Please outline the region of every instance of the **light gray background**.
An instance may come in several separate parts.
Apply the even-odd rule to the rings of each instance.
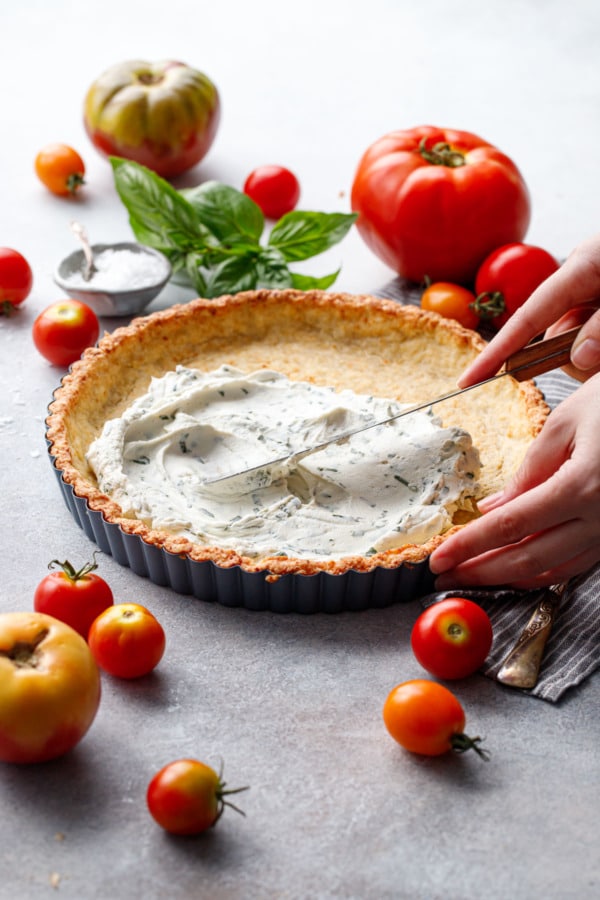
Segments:
[[[595,676],[556,707],[509,691],[479,676],[457,686],[472,732],[484,734],[494,757],[488,765],[474,757],[429,760],[407,755],[387,736],[380,708],[392,685],[421,673],[407,645],[418,604],[334,617],[280,617],[211,606],[154,586],[102,556],[99,568],[119,599],[143,602],[159,616],[167,632],[168,650],[155,675],[132,685],[105,678],[103,700],[95,723],[75,753],[39,768],[0,767],[0,899],[8,898],[330,898],[447,900],[581,900],[598,896],[599,678]],[[33,591],[53,557],[84,563],[94,549],[64,508],[44,450],[43,421],[46,407],[62,373],[39,357],[29,338],[34,316],[60,296],[50,277],[59,259],[76,247],[67,223],[77,217],[96,242],[129,239],[130,230],[107,164],[92,148],[83,130],[80,107],[88,85],[105,67],[127,58],[178,58],[206,71],[219,86],[223,103],[222,126],[208,158],[177,186],[214,178],[241,187],[246,174],[259,163],[280,162],[296,170],[303,184],[302,208],[345,211],[355,166],[368,144],[389,130],[426,123],[469,129],[495,143],[518,163],[531,190],[534,213],[528,238],[562,257],[598,227],[600,116],[600,7],[592,1],[416,3],[405,0],[195,3],[172,0],[160,6],[128,0],[28,2],[1,11],[0,245],[16,247],[28,257],[36,273],[33,291],[20,315],[0,320],[0,532],[2,536],[0,610],[31,609]],[[163,763],[190,754],[218,767],[222,758],[230,785],[252,785],[239,799],[248,817],[229,812],[214,831],[197,840],[173,840],[153,824],[145,809],[145,785]],[[89,184],[74,203],[46,193],[32,172],[37,149],[55,139],[76,145],[87,162]],[[378,289],[393,275],[354,234],[306,269],[320,274],[342,265],[338,288],[356,292]],[[159,308],[190,295],[170,286],[151,308]]]

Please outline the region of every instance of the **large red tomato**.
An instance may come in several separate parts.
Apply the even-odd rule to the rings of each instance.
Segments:
[[[171,178],[191,168],[203,158],[212,144],[220,120],[220,101],[218,91],[210,79],[201,72],[181,62],[173,61],[150,62],[135,60],[118,64],[105,71],[89,88],[84,103],[84,124],[93,144],[101,153],[131,159],[153,170],[163,177]]]
[[[17,763],[31,763],[45,761],[62,755],[78,743],[92,724],[100,702],[100,675],[91,651],[83,638],[69,626],[50,616],[35,612],[10,612],[0,614],[0,761]]]
[[[529,191],[516,165],[497,148],[472,133],[429,126],[391,132],[370,146],[361,159],[353,182],[351,198],[352,209],[358,213],[357,228],[368,246],[388,265],[405,278],[418,283],[427,277],[432,281],[471,283],[483,258],[501,244],[522,240],[527,230],[530,218]]]

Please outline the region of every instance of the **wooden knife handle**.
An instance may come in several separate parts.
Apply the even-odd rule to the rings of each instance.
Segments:
[[[558,368],[568,363],[570,359],[570,351],[574,341],[582,326],[577,327],[548,339],[538,341],[528,345],[508,358],[505,364],[505,370],[518,381],[528,380],[553,369]]]

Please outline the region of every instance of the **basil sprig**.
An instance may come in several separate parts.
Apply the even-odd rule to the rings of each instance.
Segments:
[[[265,226],[263,212],[247,195],[230,186],[214,181],[208,181],[196,187],[179,191],[155,173],[140,164],[117,157],[111,157],[115,185],[120,198],[128,211],[130,224],[137,240],[164,253],[168,257],[175,272],[184,270],[199,295],[210,298],[223,294],[258,288],[328,289],[335,281],[340,270],[318,278],[291,271],[289,264],[305,260],[325,251],[343,239],[356,219],[356,214],[293,211],[283,216],[272,228],[265,243],[261,243]]]

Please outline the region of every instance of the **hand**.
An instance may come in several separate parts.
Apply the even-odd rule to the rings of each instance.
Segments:
[[[545,331],[548,337],[586,322],[572,347],[571,365],[565,369],[571,376],[583,381],[600,372],[600,234],[578,246],[558,271],[548,278],[514,314],[457,382],[462,388],[495,374],[510,355],[523,347],[535,337]]]
[[[455,586],[508,584],[521,588],[533,588],[562,582],[575,575],[583,573],[600,560],[600,456],[598,452],[598,435],[600,431],[600,374],[590,378],[550,414],[541,432],[532,443],[518,472],[502,492],[486,498],[479,504],[483,515],[450,537],[433,552],[430,558],[431,570],[438,575],[436,590],[444,590]]]

